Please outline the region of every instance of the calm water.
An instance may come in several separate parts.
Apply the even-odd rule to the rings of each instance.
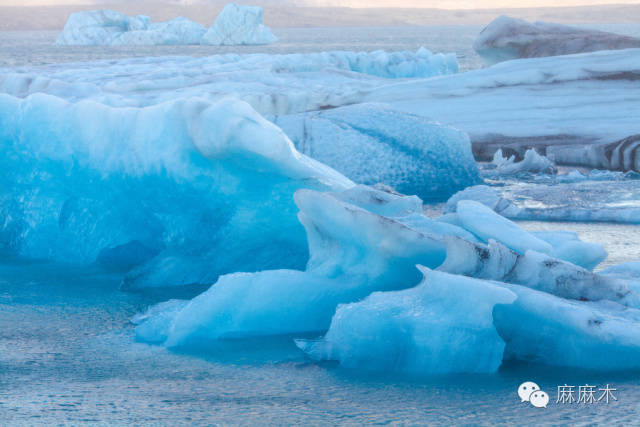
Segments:
[[[637,424],[640,414],[640,372],[606,374],[526,365],[509,365],[496,374],[429,378],[414,378],[375,375],[345,371],[333,365],[310,364],[292,343],[291,337],[239,343],[198,354],[176,354],[161,348],[135,342],[130,317],[164,297],[119,292],[120,277],[96,271],[0,257],[0,425],[62,424],[164,424],[308,424],[317,425],[379,423],[466,425],[524,424]],[[115,48],[51,47],[55,32],[0,33],[0,66],[17,66],[138,56],[188,54],[200,56],[232,51],[281,53],[326,50],[415,50],[422,45],[434,51],[456,51],[463,70],[478,68],[481,62],[470,47],[481,27],[423,27],[413,28],[275,29],[281,41],[269,47],[121,47]],[[640,227],[609,224],[573,224],[525,222],[527,229],[567,229],[577,231],[584,239],[603,243],[610,253],[609,264],[639,259]],[[618,402],[588,406],[555,404],[557,385],[613,385]],[[536,409],[519,402],[515,389],[524,380],[534,380],[552,397],[547,409]],[[640,36],[639,26],[606,26],[602,28]]]
[[[306,424],[317,425],[374,423],[433,424],[450,425],[454,423],[471,425],[568,423],[582,424],[619,422],[628,425],[636,423],[640,412],[640,373],[604,374],[519,365],[508,366],[496,374],[423,378],[372,375],[346,371],[332,365],[316,365],[308,362],[287,337],[220,348],[206,355],[173,354],[162,348],[134,342],[130,317],[159,298],[118,292],[119,278],[86,269],[61,268],[48,264],[4,260],[0,267],[0,424],[122,424],[126,423],[175,425],[184,424]],[[617,402],[588,405],[556,404],[557,385],[577,385],[591,384],[616,387]],[[547,409],[536,409],[518,401],[516,387],[525,380],[535,380],[552,398]]]

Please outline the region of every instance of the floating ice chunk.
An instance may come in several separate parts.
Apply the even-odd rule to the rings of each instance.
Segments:
[[[537,183],[519,182],[517,186],[503,187],[501,191],[487,186],[478,186],[470,187],[452,196],[443,210],[448,214],[454,213],[458,201],[467,199],[478,201],[493,209],[498,213],[511,219],[523,220],[566,221],[593,222],[640,223],[640,188],[634,175],[610,173],[595,173],[596,179],[572,183],[548,182],[554,185],[541,185]],[[449,221],[453,220],[454,216],[449,215]]]
[[[523,254],[528,250],[533,250],[548,254],[552,253],[552,247],[546,242],[532,235],[513,222],[501,216],[486,206],[478,202],[467,200],[462,200],[457,203],[457,208],[456,213],[464,228],[471,232],[482,240],[486,242],[490,239],[495,239],[516,252]]]
[[[606,259],[608,254],[601,244],[582,241],[575,232],[567,231],[538,231],[530,233],[552,245],[553,249],[551,255],[556,258],[563,260],[582,267],[589,270],[593,270],[596,266]]]
[[[98,10],[72,13],[55,43],[57,45],[165,45],[198,44],[206,30],[201,25],[184,18],[179,17],[167,22],[151,23],[149,17],[141,15],[130,17],[121,13],[109,10]]]
[[[514,156],[507,158],[503,156],[502,149],[497,150],[491,164],[496,167],[496,172],[500,175],[512,175],[525,172],[536,173],[543,173],[552,174],[557,172],[554,162],[542,155],[538,154],[536,150],[532,148],[526,151],[523,159],[517,163]]]
[[[584,369],[613,370],[634,369],[640,368],[640,311],[605,301],[595,303],[562,299],[549,294],[514,285],[504,285],[518,296],[513,304],[497,304],[493,311],[494,326],[506,343],[504,360],[515,360]]]
[[[145,313],[134,316],[131,320],[133,324],[137,325],[136,330],[137,337],[145,342],[160,343],[164,342],[168,338],[170,325],[173,318],[190,302],[186,300],[170,300],[151,306]]]
[[[269,28],[263,24],[263,8],[255,6],[243,6],[231,3],[225,6],[216,19],[213,25],[208,30],[201,41],[202,44],[213,45],[261,45],[273,43],[277,41],[277,37],[273,35]]]
[[[510,291],[489,282],[441,273],[419,267],[424,276],[423,282],[414,288],[395,292],[376,292],[360,302],[339,306],[326,335],[320,341],[296,340],[297,345],[315,360],[338,360],[342,366],[352,368],[426,374],[471,373],[495,372],[502,362],[505,344],[494,327],[492,311],[497,304],[511,304],[517,296]]]
[[[502,195],[494,188],[484,185],[475,185],[467,188],[454,194],[453,196],[449,198],[444,208],[444,214],[456,213],[457,205],[460,200],[472,200],[483,204],[498,213],[504,216],[509,216],[509,213],[513,213],[517,208],[508,200],[502,197]]]
[[[73,104],[48,95],[34,95],[24,100],[0,95],[0,142],[3,152],[0,180],[0,245],[22,256],[85,264],[98,261],[124,266],[144,262],[129,273],[125,281],[128,287],[165,286],[193,283],[213,283],[219,274],[276,268],[303,268],[308,256],[304,230],[297,221],[293,193],[300,188],[343,190],[353,185],[348,179],[327,167],[297,152],[285,134],[241,101],[229,99],[212,103],[197,99],[175,101],[146,108],[113,108],[88,101]]]
[[[487,64],[493,64],[498,62],[512,59],[553,56],[605,50],[636,48],[640,47],[640,39],[616,34],[588,29],[583,29],[566,25],[541,22],[531,23],[521,19],[517,19],[502,15],[490,23],[480,34],[474,44],[474,48]]]
[[[450,273],[517,284],[565,298],[590,301],[609,300],[633,307],[640,307],[640,296],[622,280],[597,274],[567,262],[533,251],[528,251],[523,255],[517,254],[498,242],[491,240],[487,246],[470,242],[454,237],[445,238],[447,249],[446,261],[437,269]]]
[[[298,150],[334,168],[355,181],[370,185],[382,182],[405,194],[416,194],[424,200],[445,199],[455,192],[478,182],[478,171],[467,135],[455,129],[432,122],[422,117],[399,112],[387,106],[376,104],[361,104],[323,111],[278,117],[275,121],[293,141]]]
[[[138,338],[145,341],[157,342],[163,339],[166,331],[166,346],[171,347],[195,345],[214,340],[257,336],[312,332],[326,330],[338,303],[353,300],[363,296],[356,287],[350,287],[348,283],[329,279],[300,271],[284,270],[275,270],[256,273],[239,273],[223,276],[207,291],[196,297],[180,310],[162,314],[163,319],[172,316],[168,328],[154,316],[136,328]],[[154,324],[147,326],[147,321],[154,321]]]

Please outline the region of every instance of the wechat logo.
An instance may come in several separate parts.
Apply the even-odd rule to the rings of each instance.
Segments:
[[[539,386],[536,383],[528,381],[521,384],[518,389],[518,395],[522,402],[529,402],[533,406],[537,408],[546,408],[549,401],[549,397],[547,393],[541,390]]]

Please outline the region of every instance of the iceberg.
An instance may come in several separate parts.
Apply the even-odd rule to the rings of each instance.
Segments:
[[[572,54],[605,50],[614,50],[640,47],[640,39],[628,36],[559,24],[542,22],[530,23],[524,20],[502,15],[490,23],[478,36],[473,47],[488,65],[503,61],[521,58],[543,57]]]
[[[145,108],[114,108],[88,101],[72,103],[47,95],[37,94],[23,100],[0,94],[0,144],[3,148],[0,203],[0,246],[20,256],[80,264],[135,265],[123,281],[128,288],[214,282],[218,275],[242,270],[255,271],[276,268],[302,268],[308,256],[303,228],[297,220],[293,194],[298,189],[343,190],[355,184],[328,167],[297,152],[285,134],[243,102],[231,99],[211,103],[197,98],[170,102]]]
[[[263,23],[263,8],[255,6],[243,6],[232,3],[225,6],[216,19],[213,25],[207,31],[200,43],[210,45],[261,45],[273,43],[277,41],[277,37]]]
[[[421,206],[414,197],[396,195],[364,186],[356,186],[343,191],[325,193],[304,189],[295,192],[295,201],[300,210],[298,217],[306,231],[310,254],[305,271],[288,270],[264,271],[250,274],[242,273],[223,276],[209,289],[179,311],[161,310],[150,319],[161,317],[165,320],[153,320],[153,327],[145,326],[146,321],[138,326],[137,335],[140,340],[151,342],[161,342],[170,347],[191,346],[222,339],[266,335],[283,335],[327,331],[338,304],[357,301],[376,291],[391,291],[410,287],[420,283],[420,274],[414,265],[425,264],[435,268],[443,262],[446,255],[443,234],[455,232],[456,227],[434,222],[430,233],[412,228],[400,222],[406,217],[411,218]],[[367,210],[355,203],[366,206],[374,202],[378,212],[393,213],[398,216],[386,217]],[[425,217],[424,223],[431,221]]]
[[[539,154],[553,159],[556,164],[625,171],[630,170],[638,171],[640,123],[630,111],[636,111],[640,103],[640,94],[635,89],[640,71],[640,49],[627,49],[550,57],[523,59],[503,62],[489,68],[431,79],[407,81],[379,86],[360,94],[357,102],[385,102],[399,110],[420,115],[461,130],[469,134],[476,159],[490,162],[497,149],[522,155],[533,147]]]
[[[455,129],[438,124],[421,117],[396,111],[388,106],[377,104],[359,104],[329,110],[277,117],[274,121],[292,140],[299,151],[337,170],[356,182],[369,185],[383,182],[401,193],[417,195],[424,200],[444,200],[457,191],[479,182],[478,171],[467,135]]]
[[[410,289],[393,292],[376,292],[362,301],[339,306],[327,332],[320,340],[299,339],[295,342],[312,360],[335,360],[346,368],[417,374],[434,374],[495,372],[504,361],[514,360],[556,366],[604,370],[637,369],[640,365],[640,311],[607,301],[587,302],[566,299],[518,285],[468,278],[420,268],[425,278],[420,285]]]
[[[233,97],[247,102],[262,115],[278,116],[326,109],[359,102],[360,92],[388,83],[389,79],[438,76],[458,72],[458,64],[455,54],[435,54],[423,48],[415,52],[358,52],[338,51],[290,54],[229,54],[200,57],[158,57],[136,58],[48,66],[3,69],[0,75],[0,92],[23,98],[34,93],[45,93],[73,101],[88,99],[114,107],[144,107],[175,100],[195,97],[207,99],[212,102],[228,97]]]
[[[395,292],[375,292],[362,301],[339,306],[331,322],[331,327],[321,340],[296,340],[297,345],[314,360],[338,360],[341,366],[351,368],[419,374],[490,373],[497,371],[502,362],[505,344],[493,324],[493,311],[497,304],[511,304],[517,296],[509,290],[486,281],[445,274],[419,267],[424,277],[421,284],[413,288]]]
[[[167,22],[151,23],[149,17],[141,15],[131,17],[112,10],[97,10],[71,13],[63,30],[57,38],[55,45],[100,45],[104,46],[117,45],[172,45],[199,44],[206,30],[203,26],[185,18],[179,17]]]

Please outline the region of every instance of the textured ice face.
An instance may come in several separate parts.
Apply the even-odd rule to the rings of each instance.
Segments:
[[[511,304],[517,296],[510,291],[489,282],[431,271],[421,267],[424,278],[421,284],[413,288],[396,292],[376,292],[360,302],[339,306],[326,335],[319,341],[297,340],[298,346],[315,360],[335,360],[345,367],[361,369],[424,374],[474,373],[495,372],[501,364],[505,345],[494,326],[492,312],[496,304]]]
[[[72,13],[55,43],[57,45],[100,45],[104,46],[115,45],[170,45],[199,44],[206,30],[203,26],[187,19],[179,17],[167,22],[151,23],[149,17],[140,15],[135,17],[130,17],[118,12],[110,10],[98,10]]]
[[[542,57],[608,50],[635,48],[640,47],[640,39],[632,37],[599,31],[582,29],[566,25],[541,22],[532,23],[502,15],[491,22],[480,34],[474,44],[474,48],[483,58],[487,64],[491,65],[501,61],[522,58]]]
[[[4,70],[0,75],[0,91],[16,96],[23,97],[36,93],[46,93],[69,100],[90,99],[110,106],[147,106],[181,98],[198,97],[213,101],[230,96],[244,100],[260,113],[266,115],[280,115],[325,109],[358,102],[362,91],[390,83],[387,79],[436,76],[458,72],[458,64],[455,54],[435,54],[420,48],[417,52],[343,52],[339,51],[277,55],[255,54],[241,55],[235,54],[215,55],[207,57],[167,57],[133,58],[111,61],[71,64],[55,64],[50,66]]]
[[[35,95],[24,100],[2,95],[0,99],[0,143],[3,148],[0,243],[13,252],[28,257],[82,263],[100,262],[117,266],[139,265],[124,279],[128,287],[163,286],[191,283],[212,283],[220,273],[283,267],[302,267],[308,258],[303,229],[297,221],[293,195],[298,188],[344,189],[353,185],[349,180],[331,169],[297,152],[287,136],[243,102],[228,100],[212,103],[196,99],[171,102],[147,108],[113,108],[87,101],[74,104],[46,95]]]
[[[255,6],[243,6],[231,3],[225,6],[216,19],[213,25],[208,30],[202,39],[201,43],[209,45],[262,45],[276,42],[277,38],[263,22],[263,8]]]
[[[416,194],[424,200],[443,200],[459,190],[479,182],[476,164],[467,135],[457,130],[428,120],[422,117],[400,112],[382,104],[360,104],[328,110],[276,117],[275,122],[292,140],[298,150],[332,167],[357,182],[369,185],[384,183],[405,194]]]

